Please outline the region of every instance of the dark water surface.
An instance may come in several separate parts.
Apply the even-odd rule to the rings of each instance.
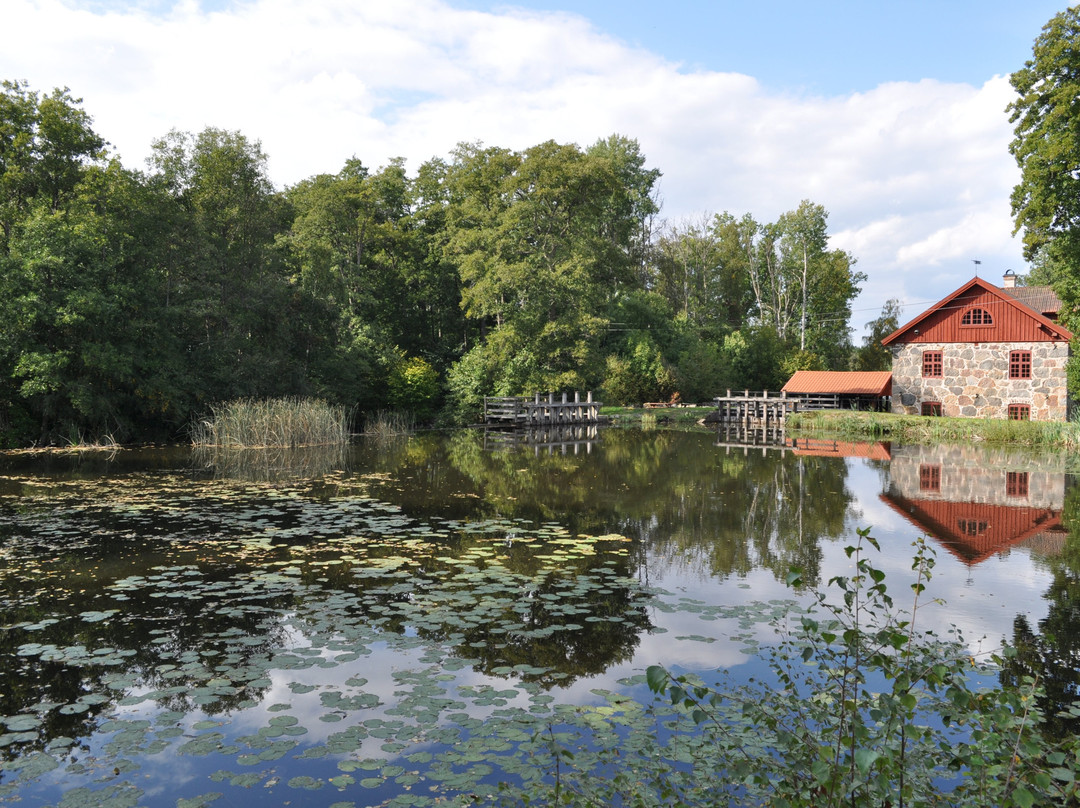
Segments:
[[[1001,450],[814,443],[794,449],[726,448],[713,432],[611,430],[557,447],[506,447],[478,431],[364,443],[346,452],[204,456],[171,449],[64,457],[7,457],[0,466],[0,801],[30,805],[316,805],[432,804],[441,798],[477,794],[543,760],[529,745],[554,725],[622,709],[623,699],[650,700],[640,675],[651,663],[695,671],[754,671],[756,644],[770,639],[764,618],[786,614],[796,597],[783,583],[793,565],[815,586],[851,571],[844,549],[867,526],[883,545],[877,564],[901,592],[910,577],[913,538],[929,534],[938,561],[928,594],[946,603],[920,612],[920,624],[946,634],[955,626],[974,655],[1014,641],[1059,696],[1076,685],[1055,660],[1072,652],[1080,590],[1069,534],[1074,489],[1062,458]]]

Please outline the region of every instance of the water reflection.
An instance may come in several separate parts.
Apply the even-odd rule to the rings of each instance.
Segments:
[[[341,445],[326,446],[243,448],[216,446],[201,446],[193,449],[191,456],[194,467],[208,472],[218,479],[233,479],[260,482],[270,482],[317,478],[346,467],[347,446]]]
[[[1002,449],[993,450],[966,446],[906,446],[893,449],[889,485],[882,498],[921,531],[938,540],[942,546],[964,563],[974,565],[1019,543],[1045,554],[1059,554],[1063,549],[1067,532],[1064,527],[1065,479],[1064,460],[1059,457],[1034,457]]]
[[[18,773],[27,761],[49,759],[79,783],[101,774],[69,762],[71,755],[104,760],[121,781],[138,782],[125,766],[205,754],[209,773],[244,767],[267,789],[275,770],[330,780],[339,761],[355,767],[396,763],[419,745],[451,749],[447,712],[478,721],[512,705],[539,712],[545,704],[588,702],[657,661],[700,669],[746,662],[745,629],[727,609],[764,600],[781,615],[789,606],[783,581],[793,565],[812,583],[845,573],[853,530],[873,522],[884,540],[883,568],[909,571],[912,533],[931,532],[944,548],[934,583],[950,588],[948,620],[963,618],[974,567],[1009,589],[972,622],[982,634],[1009,633],[1021,652],[1005,675],[1037,673],[1046,684],[1048,708],[1075,694],[1080,663],[1080,558],[1066,532],[1080,503],[1059,459],[985,450],[756,438],[748,445],[730,434],[609,429],[599,439],[565,434],[499,443],[481,430],[363,442],[343,457],[238,465],[219,460],[207,474],[187,455],[119,456],[111,463],[12,459],[0,470],[0,736],[0,797],[57,803],[55,793]],[[350,793],[346,799],[370,805],[408,788],[387,791]],[[342,798],[329,787],[314,805],[330,805]],[[131,747],[112,746],[119,736],[134,738]],[[267,791],[280,803],[289,793]]]

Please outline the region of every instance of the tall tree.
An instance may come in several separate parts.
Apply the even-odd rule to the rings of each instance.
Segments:
[[[1080,6],[1073,6],[1055,15],[1044,27],[1033,45],[1033,57],[1009,79],[1018,96],[1009,106],[1010,122],[1014,124],[1014,137],[1009,147],[1020,168],[1021,178],[1011,195],[1014,232],[1023,231],[1025,257],[1037,263],[1037,275],[1051,280],[1062,303],[1058,318],[1073,331],[1080,329],[1080,48]],[[1072,395],[1080,395],[1080,359],[1074,354],[1068,366],[1069,386]]]
[[[899,299],[891,298],[885,303],[879,316],[867,324],[868,333],[863,340],[863,344],[852,356],[851,369],[857,371],[877,371],[890,370],[892,363],[892,353],[880,343],[899,327],[902,308]]]
[[[27,211],[32,200],[38,200],[55,212],[59,209],[62,200],[74,190],[87,166],[104,163],[106,142],[93,131],[91,118],[81,107],[82,99],[72,98],[68,89],[56,89],[44,96],[30,90],[25,82],[2,81],[0,85],[0,250],[6,250],[13,226]]]
[[[606,329],[608,300],[617,289],[634,285],[636,260],[633,240],[639,228],[640,207],[628,203],[627,176],[637,177],[637,194],[647,194],[655,175],[645,176],[621,159],[613,159],[612,144],[592,152],[550,141],[518,153],[467,145],[459,147],[449,174],[448,254],[459,266],[462,282],[462,304],[468,317],[484,322],[487,331],[485,343],[464,367],[472,367],[472,390],[487,385],[505,393],[586,387],[599,381],[598,347]],[[633,150],[618,144],[624,156]]]
[[[1032,58],[1009,78],[1018,96],[1008,107],[1015,136],[1009,147],[1021,170],[1021,179],[1012,193],[1012,208],[1016,232],[1022,229],[1026,256],[1031,259],[1052,241],[1074,258],[1080,254],[1080,48],[1080,6],[1073,6],[1059,13],[1046,24],[1034,44]]]

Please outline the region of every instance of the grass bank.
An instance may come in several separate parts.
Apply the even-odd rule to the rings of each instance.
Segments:
[[[1080,422],[1018,421],[994,419],[931,417],[841,410],[798,413],[788,416],[785,428],[790,432],[850,439],[891,440],[914,443],[949,443],[974,442],[1060,448],[1080,446]]]
[[[689,406],[650,408],[634,407],[610,407],[601,407],[600,416],[610,420],[613,425],[652,428],[659,426],[668,427],[685,427],[696,426],[701,419],[716,411],[716,407],[702,406]]]

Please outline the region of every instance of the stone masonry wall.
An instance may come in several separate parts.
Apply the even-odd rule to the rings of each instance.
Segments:
[[[893,445],[890,466],[889,493],[913,500],[930,500],[1039,508],[1059,511],[1063,509],[1065,496],[1065,458],[1061,455],[1037,456],[1011,449],[956,445],[947,446]],[[1008,493],[1006,484],[1008,471],[1027,472],[1029,481],[1027,491],[1021,496]],[[926,465],[940,466],[940,489],[933,492],[923,490],[921,484],[921,468]]]
[[[892,412],[919,415],[923,402],[941,402],[943,416],[958,417],[1007,418],[1009,404],[1025,404],[1031,406],[1031,420],[1065,421],[1067,417],[1066,370],[1069,346],[1062,342],[1036,342],[1032,343],[913,343],[893,346]],[[1008,379],[1009,355],[1012,350],[1030,350],[1032,357],[1032,379]],[[923,378],[922,373],[922,355],[925,350],[941,350],[943,363],[943,378]]]

